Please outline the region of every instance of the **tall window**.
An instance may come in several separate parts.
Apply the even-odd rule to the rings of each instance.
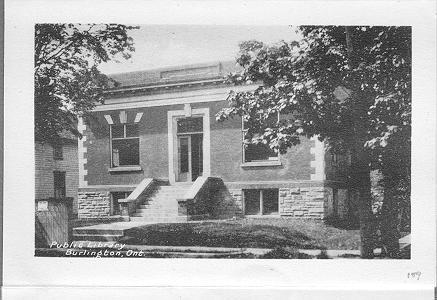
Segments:
[[[242,121],[242,128],[243,150],[243,162],[256,162],[265,161],[278,160],[278,154],[273,150],[266,144],[258,143],[259,144],[251,143],[246,143],[245,141],[247,137],[247,131],[248,131],[247,127],[246,122]]]
[[[118,125],[111,125],[110,132],[111,138],[112,160],[112,167],[125,166],[139,165],[139,139],[138,124],[122,124]]]
[[[62,198],[66,197],[66,191],[65,176],[65,172],[54,171],[53,173],[54,175],[54,198]]]
[[[52,145],[53,151],[53,159],[56,160],[63,160],[63,149],[62,144],[61,144],[57,143],[59,144],[54,144]]]

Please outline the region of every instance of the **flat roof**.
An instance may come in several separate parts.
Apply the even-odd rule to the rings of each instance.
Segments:
[[[236,62],[231,61],[217,62],[186,65],[139,71],[107,75],[116,82],[109,91],[114,90],[130,90],[128,88],[153,86],[180,83],[194,82],[196,81],[216,79],[221,79],[230,73],[241,69]]]

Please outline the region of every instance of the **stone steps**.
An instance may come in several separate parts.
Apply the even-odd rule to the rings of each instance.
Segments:
[[[130,222],[137,222],[146,224],[155,223],[171,223],[188,222],[188,216],[178,216],[178,204],[177,199],[183,198],[192,184],[180,184],[173,186],[157,186],[155,190],[152,191],[138,207],[135,212],[130,218]],[[73,229],[73,240],[78,241],[82,240],[87,241],[104,241],[111,242],[118,241],[125,236],[125,226],[115,226],[111,229],[110,223],[108,226],[103,227],[95,227],[91,226],[82,228],[80,227]]]
[[[177,209],[177,203],[172,203],[174,202],[168,203],[157,203],[152,202],[148,203],[145,203],[141,205],[138,206],[138,209],[142,209],[157,208],[173,208]]]
[[[74,228],[73,230],[73,234],[79,235],[88,234],[95,234],[114,235],[122,235],[124,234],[124,230],[120,229],[111,229],[107,228],[103,229],[99,228],[80,227],[78,228]]]
[[[135,212],[133,215],[133,216],[138,217],[146,217],[144,216],[153,217],[158,217],[162,216],[169,217],[176,217],[178,216],[177,212],[166,212],[156,211],[153,211],[149,212]]]
[[[120,240],[120,239],[124,237],[124,234],[119,235],[115,235],[101,234],[95,233],[97,234],[74,234],[73,236],[73,240],[76,241],[80,241],[84,240],[89,241],[99,241],[116,242]]]
[[[80,240],[101,241],[117,241],[124,237],[125,231],[124,229],[116,228],[111,228],[110,224],[108,224],[103,228],[92,226],[73,228],[73,240],[76,241]]]
[[[162,223],[172,223],[187,222],[188,218],[186,216],[182,216],[162,217],[156,217],[158,216],[151,217],[137,216],[133,216],[129,219],[133,222],[143,222]]]
[[[180,196],[181,195],[158,195],[146,197],[144,200],[144,202],[149,202],[153,201],[158,202],[172,202],[172,201],[176,202],[177,199],[181,199],[184,198],[184,195]]]
[[[177,214],[178,212],[177,208],[170,209],[168,208],[163,208],[157,207],[159,208],[154,207],[150,207],[148,208],[141,208],[136,210],[136,213],[144,213],[151,212],[155,213],[159,212],[166,213],[172,213]]]
[[[150,198],[145,200],[140,204],[145,205],[153,204],[162,205],[173,205],[177,206],[177,197],[167,198],[162,198],[156,197],[158,198]]]
[[[184,198],[185,194],[186,193],[175,193],[173,194],[167,193],[165,194],[159,194],[151,195],[145,198],[146,201],[151,200],[160,199],[158,200],[162,200],[179,199]]]
[[[162,222],[186,222],[188,217],[181,216],[183,217],[178,216],[178,208],[177,199],[183,198],[192,184],[180,184],[182,185],[166,186],[158,186],[151,194],[147,196],[142,204],[138,207],[133,215],[130,219],[133,221]]]

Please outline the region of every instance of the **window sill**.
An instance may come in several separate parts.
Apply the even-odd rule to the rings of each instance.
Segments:
[[[262,161],[250,162],[246,162],[241,164],[241,167],[245,168],[246,167],[264,167],[273,166],[281,166],[282,164],[280,160],[272,160],[270,161]]]
[[[109,168],[109,172],[128,172],[141,171],[142,169],[142,167],[140,166],[119,166],[121,167],[117,167]]]

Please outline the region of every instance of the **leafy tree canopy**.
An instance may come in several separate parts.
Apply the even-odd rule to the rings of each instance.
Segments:
[[[361,239],[361,256],[365,258],[373,257],[375,229],[373,225],[370,206],[371,198],[370,169],[382,170],[387,191],[399,191],[384,199],[387,224],[384,228],[384,242],[389,256],[396,257],[399,249],[394,219],[400,202],[409,199],[411,128],[411,27],[327,26],[301,26],[296,30],[301,37],[298,41],[282,42],[276,45],[266,45],[258,41],[247,41],[240,44],[240,52],[236,62],[243,67],[242,71],[230,75],[229,80],[236,84],[254,83],[259,85],[254,91],[231,93],[228,99],[231,104],[216,115],[217,120],[222,121],[235,116],[242,116],[247,125],[246,142],[267,144],[276,151],[284,152],[290,147],[299,143],[301,136],[311,137],[315,136],[324,141],[336,152],[349,152],[351,156],[351,171],[349,175],[349,186],[359,194],[359,212]],[[276,122],[271,122],[279,113],[282,117]]]
[[[358,118],[363,129],[362,147],[372,153],[372,162],[375,168],[381,167],[382,158],[390,145],[397,145],[389,152],[407,153],[409,148],[411,115],[411,27],[375,27],[363,26],[355,27],[333,26],[303,26],[296,29],[301,38],[297,41],[283,42],[276,45],[267,45],[258,41],[247,41],[240,44],[240,51],[237,62],[243,67],[242,71],[230,75],[229,80],[235,84],[260,83],[255,91],[234,93],[229,96],[230,105],[216,116],[219,121],[238,115],[243,117],[249,124],[249,140],[256,143],[260,142],[269,144],[271,148],[283,152],[289,147],[300,142],[298,137],[318,135],[319,139],[328,141],[330,146],[337,151],[344,151],[351,148],[355,134],[353,130],[355,122]],[[275,124],[266,121],[277,113],[288,115]]]
[[[128,31],[136,27],[114,24],[36,24],[35,29],[34,75],[35,95],[35,140],[52,142],[57,140],[61,135],[67,132],[79,135],[75,127],[76,116],[85,114],[94,107],[95,102],[103,102],[103,90],[109,86],[110,80],[97,69],[98,65],[111,59],[130,59],[130,53],[134,50],[132,38],[128,36]]]

